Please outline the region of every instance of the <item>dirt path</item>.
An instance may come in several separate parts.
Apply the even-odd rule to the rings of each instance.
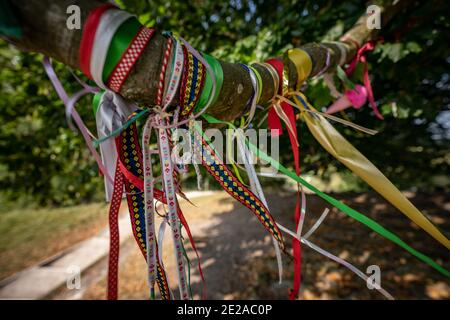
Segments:
[[[206,280],[208,299],[286,299],[292,276],[292,261],[284,256],[284,284],[278,284],[276,259],[271,241],[255,217],[247,210],[220,192],[204,198],[194,199],[197,207],[182,205],[199,250]],[[311,237],[311,241],[352,263],[363,271],[370,265],[377,265],[381,267],[382,286],[397,299],[450,299],[450,284],[448,280],[395,245],[375,234],[362,225],[336,211],[332,210],[320,229]],[[367,289],[365,282],[343,267],[304,247],[301,299],[384,299],[377,291]],[[398,235],[413,247],[430,256],[448,268],[450,259],[448,251],[411,223],[383,200],[371,194],[347,194],[335,196],[374,219]],[[147,299],[144,260],[131,239],[122,250],[119,280],[120,299]],[[416,195],[411,199],[441,230],[450,230],[450,202],[445,192],[428,195]],[[102,261],[82,276],[85,281],[83,291],[76,294],[59,293],[55,298],[104,299],[106,286],[106,261]],[[273,214],[278,221],[291,228],[295,196],[279,193],[268,197]],[[166,232],[164,248],[165,264],[173,291],[178,297],[170,238]],[[325,207],[324,202],[309,194],[305,230],[313,224]],[[199,298],[202,285],[197,270],[193,251],[188,250],[192,263],[191,283],[195,298]]]

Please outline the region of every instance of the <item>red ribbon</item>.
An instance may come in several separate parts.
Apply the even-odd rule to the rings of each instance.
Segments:
[[[102,16],[104,12],[112,8],[116,8],[116,6],[109,4],[104,4],[97,7],[91,11],[83,27],[83,31],[79,50],[80,68],[86,76],[92,79],[92,76],[90,72],[90,61],[96,30],[100,22]]]
[[[116,167],[113,193],[109,213],[110,248],[109,253],[108,282],[107,300],[117,300],[118,296],[118,270],[119,256],[120,242],[118,220],[119,210],[121,205],[123,190],[123,176],[120,170],[119,160]]]
[[[289,120],[292,131],[287,129],[294,158],[294,163],[296,174],[300,176],[300,165],[299,148],[297,144],[297,132],[295,114],[293,106],[285,102],[281,102],[281,107]],[[294,274],[293,287],[289,293],[289,299],[294,300],[297,298],[300,290],[301,278],[301,244],[299,240],[293,237],[292,243],[294,260]],[[271,130],[274,129],[278,131],[278,135],[282,135],[282,127],[280,118],[273,107],[270,107],[268,115],[268,125]],[[280,81],[278,94],[282,94],[283,76],[283,70],[284,66],[283,62],[277,59],[270,59],[266,61],[274,67],[278,74]],[[300,220],[300,211],[301,205],[300,190],[298,190],[294,217],[296,227]]]
[[[368,69],[368,63],[365,54],[366,52],[375,50],[376,44],[379,40],[374,41],[370,41],[366,43],[361,47],[358,50],[356,55],[347,68],[346,71],[347,76],[350,76],[354,71],[356,67],[358,62],[360,62],[364,64],[363,78],[363,82],[365,87],[367,91],[368,97],[369,102],[377,118],[384,120],[383,116],[382,116],[377,107],[374,97],[370,79]],[[354,44],[358,44],[355,41]]]

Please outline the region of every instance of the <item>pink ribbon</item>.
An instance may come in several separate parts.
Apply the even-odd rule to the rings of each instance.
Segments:
[[[367,60],[364,54],[368,51],[374,51],[377,41],[369,41],[359,48],[355,57],[351,62],[346,71],[347,76],[350,76],[354,71],[358,62],[364,63],[363,82],[366,89],[369,102],[377,118],[384,120],[383,116],[382,116],[377,107],[374,97],[368,70],[368,65]]]

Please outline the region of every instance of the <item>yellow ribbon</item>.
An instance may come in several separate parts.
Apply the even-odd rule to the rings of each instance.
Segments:
[[[310,74],[312,70],[312,61],[310,57],[307,52],[301,49],[297,48],[289,49],[287,53],[288,54],[288,58],[292,61],[296,68],[297,74],[297,83],[293,86],[288,86],[295,89],[296,91],[300,89],[303,83]],[[289,81],[286,72],[284,75],[284,81]]]
[[[338,132],[321,114],[317,113],[312,114],[304,111],[303,116],[310,131],[317,141],[333,156],[361,178],[388,201],[435,239],[450,250],[450,241],[404,196],[375,166]],[[294,96],[294,100],[297,104],[301,105],[300,101]],[[308,108],[315,110],[310,104],[307,104]],[[306,99],[301,95],[305,102]]]

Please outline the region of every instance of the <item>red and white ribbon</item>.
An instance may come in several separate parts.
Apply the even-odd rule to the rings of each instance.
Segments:
[[[165,110],[172,102],[178,90],[179,84],[181,77],[183,69],[184,60],[184,56],[181,43],[178,41],[174,40],[175,44],[175,50],[172,67],[171,68],[171,76],[168,83],[166,92],[165,92],[163,100],[163,110]]]
[[[154,189],[154,183],[151,160],[150,140],[152,129],[152,117],[148,117],[144,127],[142,140],[144,175],[144,192],[145,212],[146,234],[147,261],[148,267],[148,279],[149,285],[152,295],[153,295],[156,278],[156,267],[157,263],[156,254],[155,227]]]
[[[114,183],[114,190],[109,212],[109,222],[110,244],[109,254],[108,275],[108,287],[107,296],[108,300],[117,300],[118,296],[118,268],[119,260],[120,240],[118,220],[119,212],[121,204],[124,187],[123,179],[123,175],[120,170],[119,164],[116,160],[116,169]]]
[[[182,247],[181,238],[180,224],[177,213],[178,203],[177,205],[176,191],[173,178],[173,166],[171,158],[171,152],[168,139],[167,131],[164,129],[158,129],[159,135],[160,156],[162,163],[161,169],[163,174],[163,180],[165,193],[168,207],[169,221],[172,231],[178,275],[180,295],[183,300],[189,299],[183,255],[183,251]],[[166,125],[159,114],[155,114],[155,120],[157,125],[162,126]]]
[[[120,61],[116,67],[111,74],[108,81],[108,87],[115,92],[119,92],[129,73],[147,45],[149,41],[152,37],[155,31],[152,29],[142,27],[122,57]]]

